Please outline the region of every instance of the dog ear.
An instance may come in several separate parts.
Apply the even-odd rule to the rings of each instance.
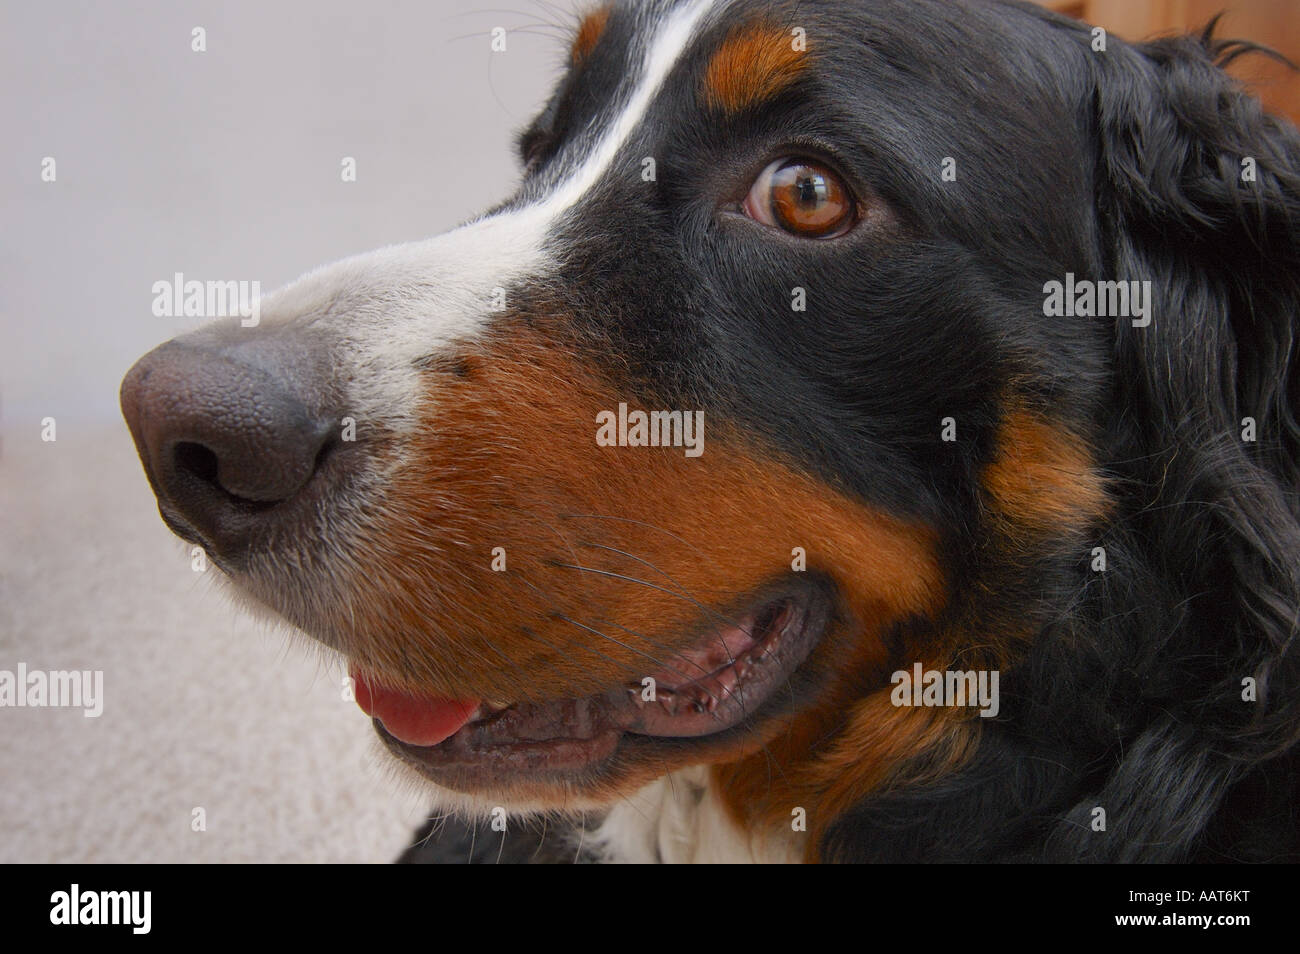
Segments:
[[[1178,779],[1173,762],[1188,770],[1179,785],[1203,782],[1201,793],[1181,792],[1186,812],[1166,820],[1165,837],[1228,794],[1230,780],[1241,779],[1300,739],[1300,661],[1295,647],[1300,616],[1300,138],[1294,126],[1266,114],[1218,65],[1254,49],[1249,43],[1215,41],[1212,23],[1202,38],[1169,38],[1138,46],[1117,45],[1093,57],[1102,253],[1108,278],[1150,281],[1150,324],[1119,318],[1115,329],[1114,464],[1124,501],[1124,531],[1150,578],[1170,583],[1165,611],[1140,610],[1148,632],[1130,637],[1143,647],[1143,686],[1168,682],[1159,667],[1183,673],[1180,705],[1150,720],[1100,794],[1112,804],[1151,799],[1153,772]],[[1129,583],[1128,602],[1161,599]],[[1134,832],[1135,838],[1151,843],[1161,832]]]
[[[1255,47],[1236,41],[1214,41],[1212,23],[1202,38],[1172,38],[1097,54],[1095,97],[1100,149],[1098,197],[1108,269],[1117,277],[1152,280],[1154,325],[1120,322],[1118,348],[1128,383],[1157,403],[1173,402],[1174,417],[1148,418],[1160,428],[1173,424],[1211,427],[1216,437],[1241,429],[1243,417],[1255,420],[1255,441],[1237,435],[1232,447],[1294,490],[1300,468],[1300,384],[1297,380],[1300,286],[1300,137],[1293,125],[1269,115],[1219,67]]]

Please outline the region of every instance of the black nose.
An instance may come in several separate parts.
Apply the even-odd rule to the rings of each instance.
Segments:
[[[175,532],[234,562],[240,559],[255,539],[282,516],[280,512],[310,484],[336,434],[335,419],[322,413],[323,398],[308,352],[273,343],[257,349],[202,333],[167,343],[142,358],[128,371],[121,388],[121,406],[166,522]]]

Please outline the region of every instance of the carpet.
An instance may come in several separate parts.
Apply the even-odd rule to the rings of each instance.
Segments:
[[[429,800],[397,776],[364,714],[342,694],[343,665],[297,638],[243,615],[215,583],[216,568],[194,572],[187,547],[163,526],[125,426],[60,420],[54,443],[41,441],[39,427],[6,430],[0,450],[0,670],[97,670],[103,673],[103,714],[91,719],[77,709],[0,706],[0,862],[383,862],[395,859],[425,815]]]

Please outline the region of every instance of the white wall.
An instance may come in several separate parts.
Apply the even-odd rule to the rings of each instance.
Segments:
[[[569,16],[529,0],[354,2],[339,0],[72,3],[59,0],[0,0],[0,331],[0,431],[24,438],[46,414],[57,417],[61,432],[117,415],[117,387],[128,366],[147,349],[203,320],[153,317],[151,285],[180,271],[188,278],[261,281],[264,293],[318,264],[370,248],[438,233],[508,194],[517,178],[511,138],[539,105],[566,54],[564,30],[575,21],[569,0],[558,0]],[[508,28],[506,53],[492,53],[487,32],[497,25]],[[340,159],[349,155],[358,160],[358,182],[340,182]],[[207,53],[191,52],[191,29],[207,30]],[[57,182],[40,181],[44,156],[57,160]]]

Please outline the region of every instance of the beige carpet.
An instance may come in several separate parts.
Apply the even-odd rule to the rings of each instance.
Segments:
[[[206,575],[192,572],[186,546],[164,528],[123,424],[90,430],[76,420],[60,420],[56,443],[42,443],[36,423],[18,432],[11,418],[0,449],[0,669],[103,670],[105,708],[98,719],[73,709],[0,707],[0,862],[390,861],[422,818],[426,800],[394,779],[364,714],[340,695],[342,667],[239,613]],[[207,831],[191,830],[196,807],[204,810]]]

